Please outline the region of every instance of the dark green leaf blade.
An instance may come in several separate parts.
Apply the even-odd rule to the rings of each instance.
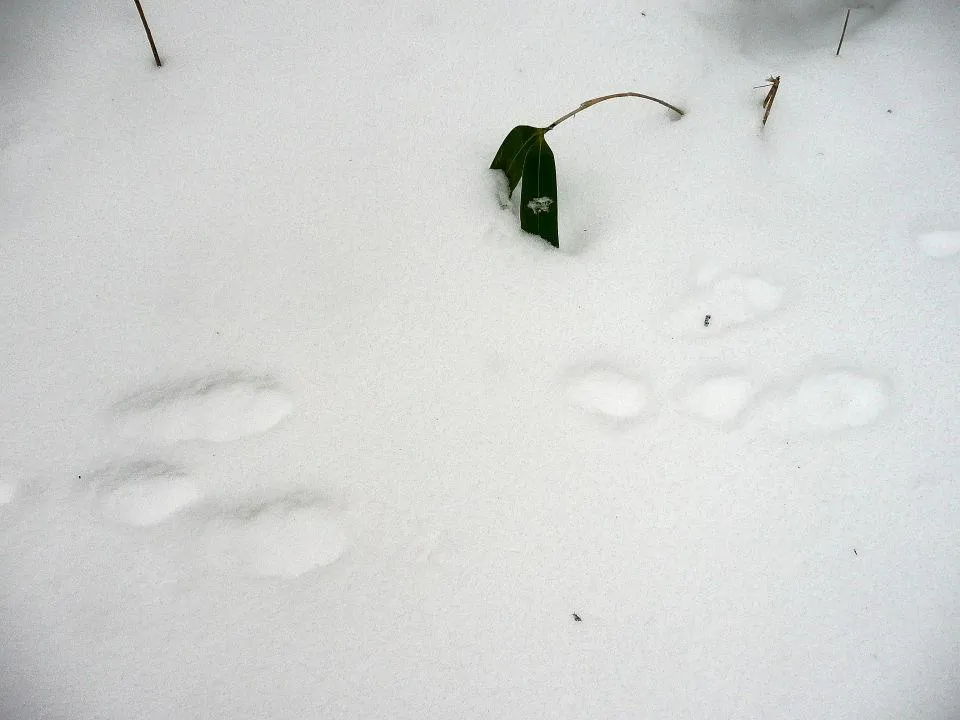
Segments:
[[[510,196],[513,193],[522,176],[524,161],[527,153],[533,145],[537,137],[542,137],[544,129],[521,125],[512,129],[502,143],[490,167],[491,169],[503,171],[508,179]]]
[[[538,235],[559,249],[556,169],[554,155],[541,132],[533,147],[527,152],[522,171],[523,182],[521,190],[520,217],[522,230]]]

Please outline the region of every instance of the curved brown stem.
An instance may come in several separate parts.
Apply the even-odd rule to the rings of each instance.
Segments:
[[[658,98],[648,95],[632,92],[622,92],[595,98],[584,102],[576,109],[564,115],[556,120],[544,129],[544,132],[551,130],[562,122],[574,116],[580,112],[598,103],[611,99],[625,97],[635,97],[650,100],[662,105],[675,112],[682,117],[684,114],[683,110]]]
[[[144,14],[140,0],[134,0],[147,35],[157,67],[161,67],[162,65],[152,34]]]

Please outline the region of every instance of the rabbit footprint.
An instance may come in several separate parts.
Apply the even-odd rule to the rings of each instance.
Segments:
[[[158,524],[174,514],[191,506],[201,499],[202,494],[189,476],[179,469],[158,461],[142,461],[105,469],[93,475],[91,484],[101,515],[108,520],[120,524],[138,527],[145,527]]]
[[[225,442],[263,433],[278,424],[292,409],[291,398],[271,380],[234,374],[221,374],[155,386],[144,390],[122,401],[115,407],[117,432],[124,437],[145,439],[163,443],[197,440]]]
[[[756,383],[747,375],[731,374],[711,377],[691,383],[682,389],[680,396],[681,403],[687,412],[698,418],[719,425],[725,425],[735,422],[740,416],[757,390]]]
[[[294,578],[314,569],[335,563],[346,551],[348,543],[339,513],[322,501],[300,496],[289,496],[280,498],[223,509],[208,520],[203,532],[207,557],[213,566],[233,570],[260,577]]]
[[[727,274],[710,280],[702,285],[697,290],[668,313],[664,321],[664,332],[671,336],[695,336],[706,337],[718,335],[735,327],[770,316],[781,305],[784,293],[782,288],[756,275]]]
[[[566,396],[571,404],[592,414],[619,421],[632,420],[642,416],[648,404],[650,392],[646,383],[609,365],[597,364],[586,368],[569,372],[566,384]]]

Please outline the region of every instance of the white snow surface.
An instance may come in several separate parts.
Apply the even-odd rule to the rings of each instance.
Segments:
[[[0,9],[0,719],[9,720],[590,718],[949,719],[960,717],[960,88],[960,5],[954,0],[855,2],[840,56],[835,55],[846,5],[832,0],[698,0],[535,5],[512,2],[279,3],[143,2],[164,66],[155,68],[134,4],[9,0]],[[488,164],[513,125],[545,126],[589,98],[622,90],[653,94],[686,110],[683,119],[636,97],[601,102],[550,131],[559,183],[560,250],[519,230],[518,205]],[[767,77],[782,78],[766,127],[760,125]]]
[[[960,230],[953,231],[938,231],[920,234],[917,239],[918,246],[923,253],[931,257],[936,258],[948,257],[960,253]]]

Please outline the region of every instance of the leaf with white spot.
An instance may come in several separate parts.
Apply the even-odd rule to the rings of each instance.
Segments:
[[[535,138],[526,155],[523,165],[520,212],[521,226],[523,230],[537,235],[548,241],[555,247],[559,248],[556,169],[554,155],[541,132]]]

